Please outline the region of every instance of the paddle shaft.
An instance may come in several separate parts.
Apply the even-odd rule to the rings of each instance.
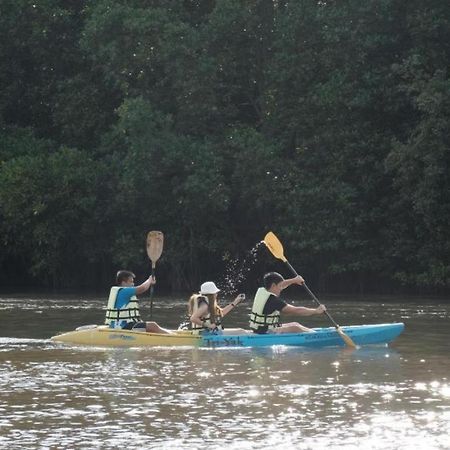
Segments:
[[[310,290],[306,284],[307,283],[303,283],[303,285],[306,290],[313,300],[314,300],[320,307],[321,303],[311,290]],[[334,320],[329,313],[325,310],[324,312],[337,329],[339,328],[339,326]],[[286,260],[285,262],[288,267],[295,276],[298,276],[298,274],[291,264]]]
[[[151,284],[150,289],[150,319],[152,319],[153,305],[153,300],[154,284]],[[155,271],[154,263],[152,262],[151,278],[153,279]]]

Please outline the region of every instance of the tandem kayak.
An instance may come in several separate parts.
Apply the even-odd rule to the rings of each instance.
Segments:
[[[50,340],[60,343],[89,346],[122,347],[179,347],[184,346],[214,348],[225,347],[264,347],[278,345],[306,347],[312,348],[333,347],[344,347],[345,343],[334,327],[324,328],[313,328],[314,332],[278,334],[256,334],[251,331],[242,329],[230,329],[221,334],[206,333],[202,334],[194,334],[190,331],[175,331],[171,334],[165,334],[149,333],[141,331],[123,330],[112,329],[106,326],[93,326],[81,326],[73,331],[54,336]],[[377,344],[387,344],[399,336],[404,329],[404,323],[391,323],[387,324],[359,325],[341,327],[344,333],[350,337],[355,344],[359,346]]]

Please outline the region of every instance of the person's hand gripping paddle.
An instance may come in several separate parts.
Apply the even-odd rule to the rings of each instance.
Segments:
[[[288,267],[295,276],[299,276],[294,268],[293,268],[284,255],[283,246],[279,240],[273,232],[268,232],[264,238],[263,242],[272,254],[277,258],[283,261]],[[338,325],[326,310],[325,313],[335,327],[338,333],[349,347],[356,348],[355,344],[349,336],[345,334],[339,325]],[[305,283],[303,285],[306,290],[315,302],[319,305],[321,304],[317,297],[315,296]]]
[[[154,277],[155,273],[156,263],[160,257],[163,250],[164,236],[161,231],[150,231],[147,235],[146,245],[148,257],[151,260],[152,266],[151,276]],[[154,285],[152,284],[150,288],[150,320],[152,317],[153,301],[153,297]]]

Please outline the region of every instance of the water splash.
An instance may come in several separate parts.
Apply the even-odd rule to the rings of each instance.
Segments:
[[[245,256],[242,262],[239,258],[231,258],[228,253],[223,256],[223,260],[226,261],[225,274],[217,283],[222,292],[222,295],[233,295],[238,292],[238,288],[245,280],[258,259],[258,254],[259,250],[263,244],[263,242],[258,242]]]

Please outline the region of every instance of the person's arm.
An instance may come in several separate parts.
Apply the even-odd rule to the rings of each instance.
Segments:
[[[293,284],[301,285],[304,284],[304,279],[299,275],[295,277],[290,279],[286,279],[281,282],[281,290],[283,290],[292,285]]]
[[[316,308],[298,307],[288,304],[281,310],[283,313],[304,316],[319,315],[325,312],[326,308],[324,305],[321,305]]]
[[[222,316],[225,316],[241,302],[245,299],[245,294],[239,294],[233,301],[222,309]]]
[[[189,320],[193,323],[200,326],[204,326],[204,320],[201,319],[207,316],[208,316],[209,310],[209,304],[206,299],[202,298],[204,296],[199,296],[194,300],[199,303],[198,304],[196,311],[193,312],[190,317]],[[216,328],[216,324],[213,323],[210,327],[210,329],[212,329]]]
[[[145,292],[149,289],[152,284],[156,284],[156,281],[154,277],[150,276],[149,277],[149,278],[141,284],[137,286],[136,287],[136,293],[137,295],[141,294]]]
[[[199,306],[199,307],[190,317],[190,321],[200,326],[204,325],[201,319],[204,315],[207,315],[208,308],[208,304],[204,303]]]

